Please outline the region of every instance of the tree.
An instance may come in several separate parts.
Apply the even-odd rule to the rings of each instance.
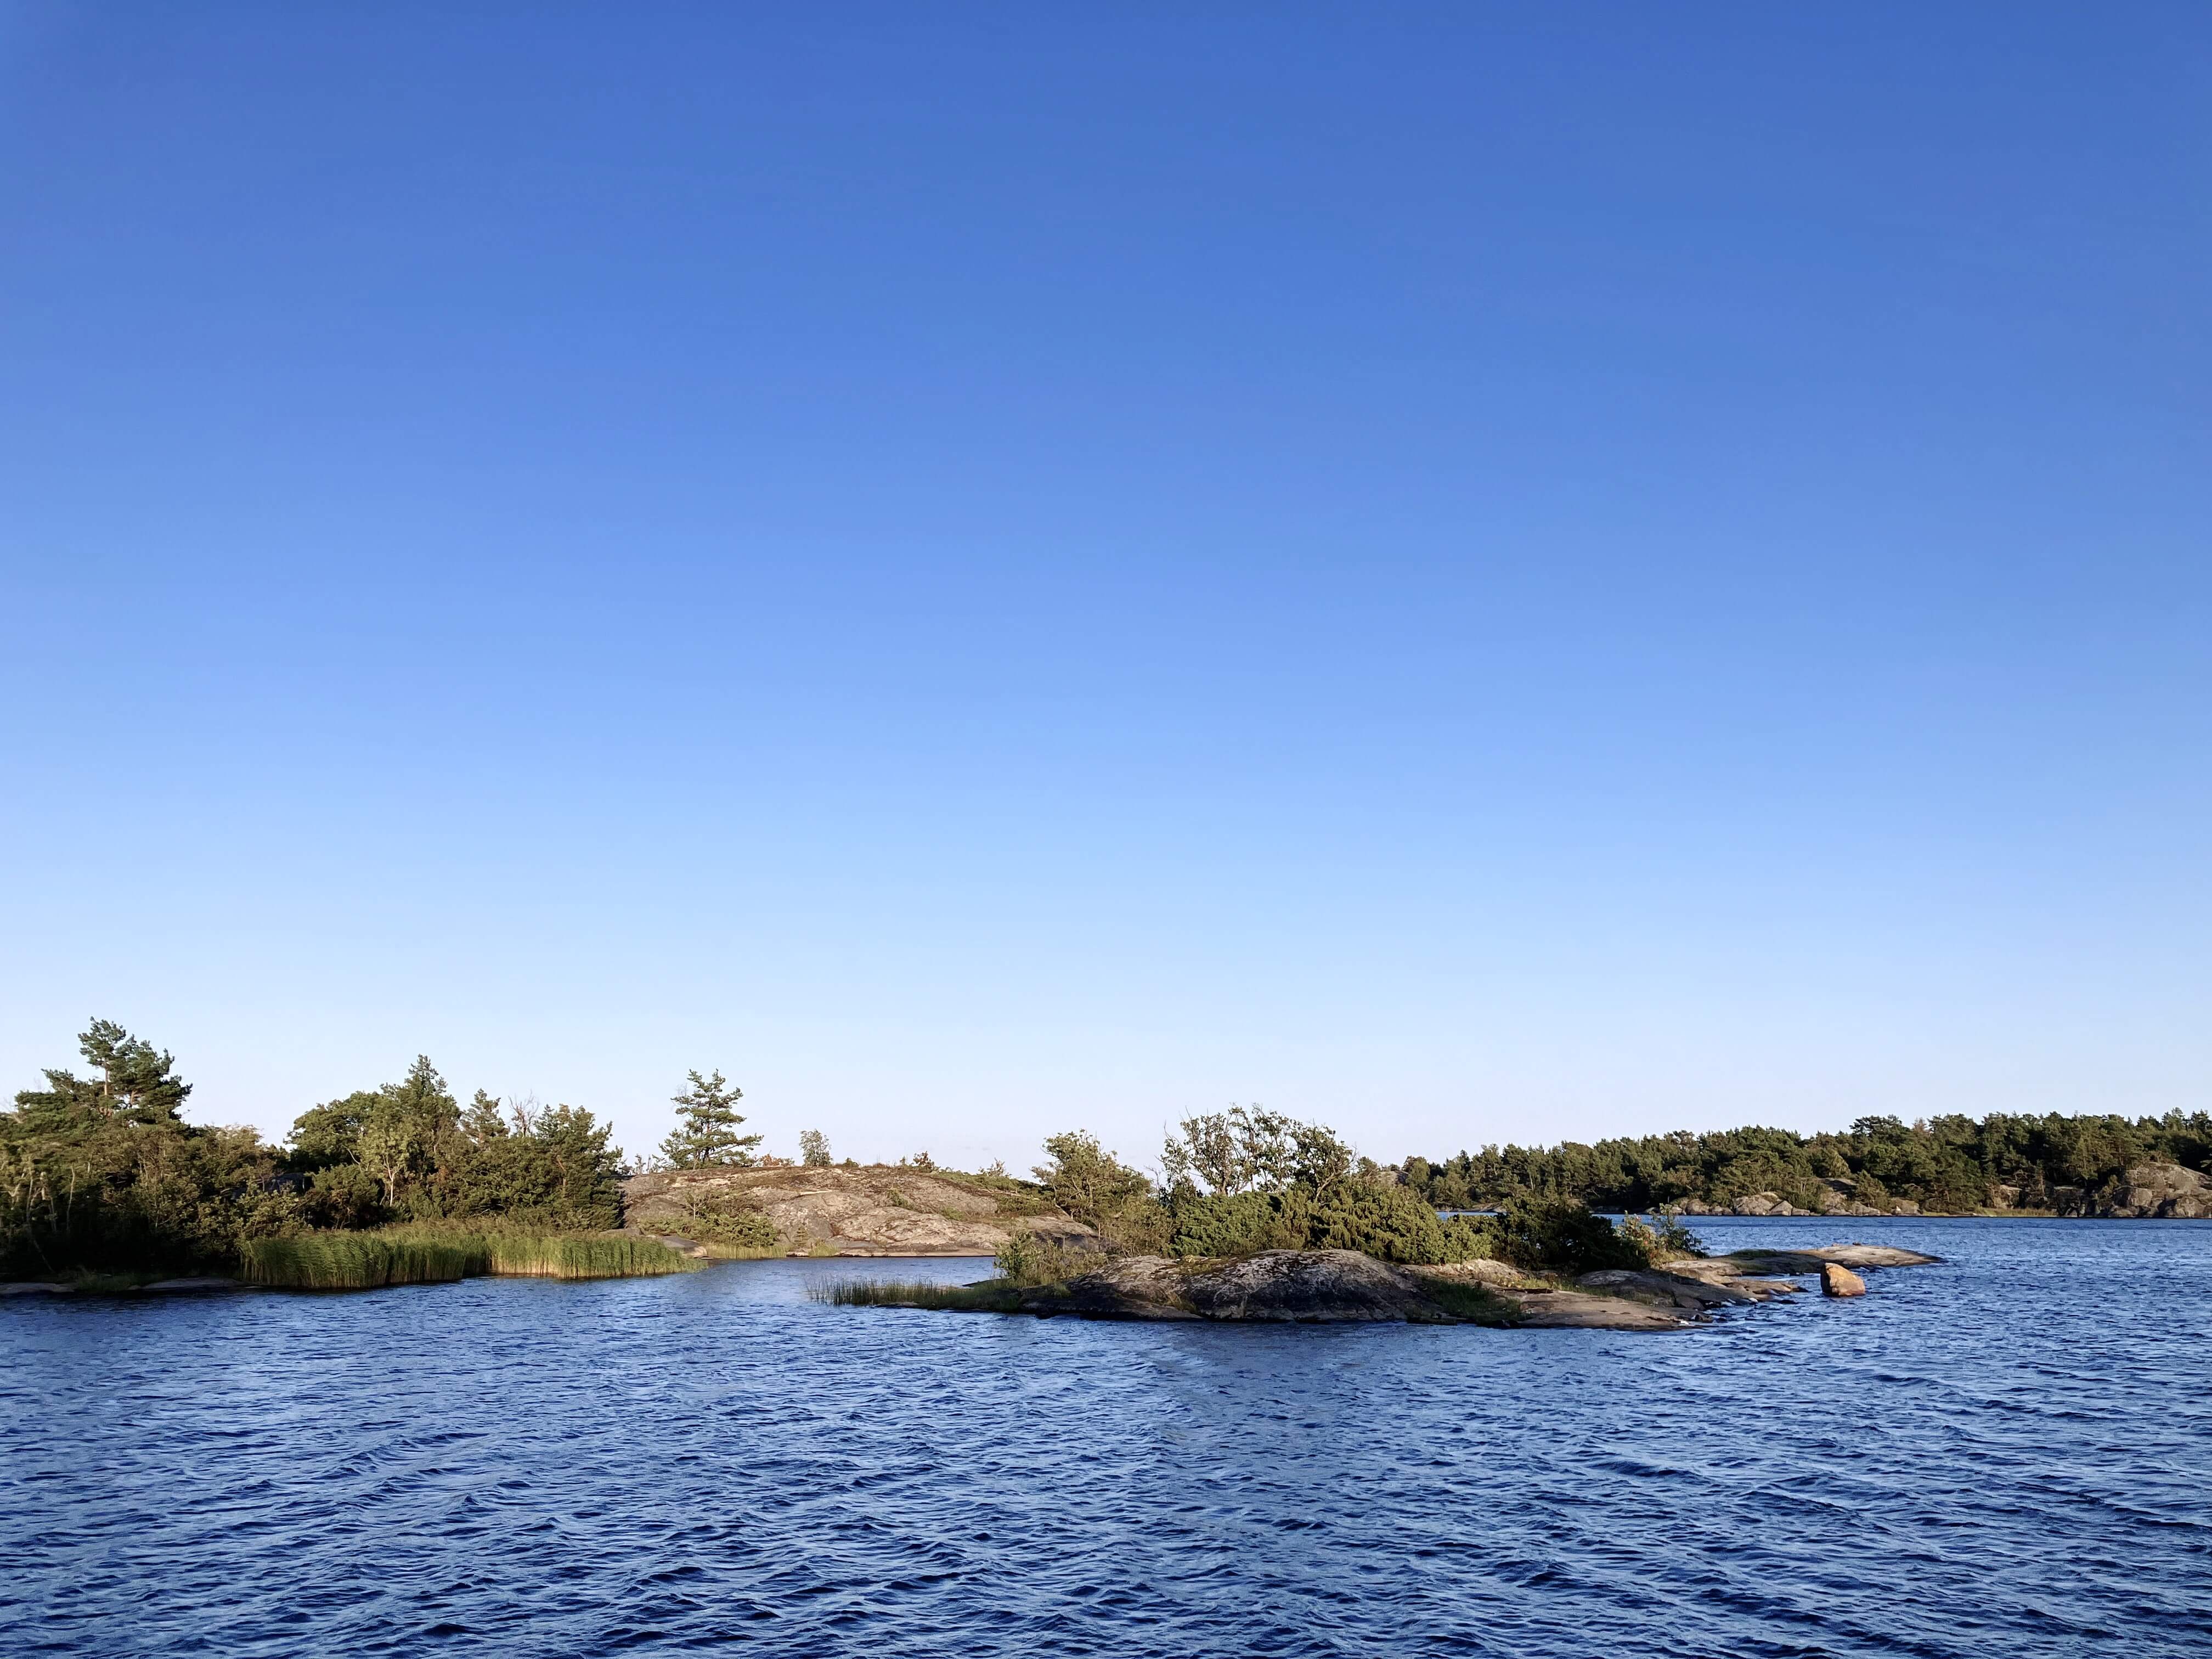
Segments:
[[[507,1138],[510,1133],[501,1102],[479,1088],[462,1118],[460,1127],[464,1133],[479,1148]]]
[[[360,1159],[383,1183],[386,1205],[396,1206],[400,1184],[434,1164],[459,1124],[459,1108],[428,1057],[419,1055],[403,1080],[382,1089],[363,1117],[357,1140]]]
[[[84,1111],[142,1127],[173,1127],[179,1124],[179,1110],[192,1089],[173,1075],[173,1056],[131,1035],[114,1022],[95,1018],[79,1037],[81,1054],[100,1073],[97,1078],[80,1079],[66,1070],[46,1070],[48,1091],[20,1092],[15,1097],[17,1108],[34,1119],[49,1115],[58,1119]]]
[[[290,1162],[295,1170],[307,1172],[357,1162],[360,1155],[359,1140],[363,1122],[380,1099],[378,1091],[359,1091],[343,1098],[309,1109],[296,1118],[289,1133]]]
[[[1112,1245],[1130,1249],[1156,1250],[1163,1247],[1167,1235],[1168,1216],[1155,1197],[1152,1181],[1144,1173],[1122,1164],[1091,1133],[1071,1131],[1048,1137],[1043,1146],[1053,1161],[1032,1171],[1054,1201],[1074,1218],[1094,1229]]]
[[[705,1079],[695,1070],[688,1073],[690,1088],[672,1098],[678,1109],[679,1125],[662,1143],[661,1154],[673,1169],[695,1169],[727,1165],[744,1166],[753,1163],[751,1149],[762,1141],[762,1134],[739,1135],[738,1127],[746,1120],[734,1110],[743,1091],[728,1085],[718,1068]]]
[[[1170,1185],[1195,1184],[1218,1196],[1249,1192],[1279,1193],[1300,1182],[1320,1189],[1347,1175],[1353,1161],[1351,1149],[1323,1125],[1304,1123],[1256,1105],[1232,1105],[1226,1112],[1199,1115],[1182,1121],[1181,1137],[1170,1136],[1163,1150],[1162,1164]]]
[[[832,1158],[826,1137],[820,1130],[808,1129],[801,1132],[799,1138],[803,1165],[811,1168],[824,1168],[831,1166]]]

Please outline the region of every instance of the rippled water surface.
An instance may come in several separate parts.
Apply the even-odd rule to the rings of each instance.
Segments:
[[[1866,1301],[1768,1306],[1683,1336],[1444,1328],[1136,1325],[828,1308],[804,1291],[854,1262],[730,1263],[684,1278],[578,1285],[513,1279],[317,1298],[246,1292],[167,1300],[0,1303],[0,1652],[116,1655],[478,1652],[580,1656],[722,1646],[787,1655],[1277,1654],[2057,1655],[2212,1653],[2212,1227],[2190,1224],[1856,1222],[1856,1237],[1938,1252],[1944,1266],[1875,1274]],[[1714,1247],[1832,1241],[1835,1223],[1708,1223]],[[925,1271],[971,1279],[984,1263],[933,1263]]]

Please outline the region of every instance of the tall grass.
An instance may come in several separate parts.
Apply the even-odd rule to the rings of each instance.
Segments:
[[[494,1236],[488,1239],[491,1273],[505,1276],[538,1276],[574,1280],[673,1273],[696,1270],[701,1264],[654,1239],[623,1236]]]
[[[682,1273],[701,1265],[655,1240],[625,1237],[473,1233],[416,1227],[374,1233],[334,1231],[248,1242],[241,1249],[241,1278],[272,1288],[317,1291],[362,1290],[404,1284],[447,1283],[477,1275],[535,1276],[577,1280]]]
[[[1018,1311],[1021,1297],[1019,1288],[999,1279],[964,1285],[920,1281],[842,1279],[808,1286],[808,1295],[812,1301],[836,1306],[883,1306],[957,1310]]]
[[[349,1233],[322,1233],[304,1237],[250,1240],[241,1249],[241,1276],[250,1282],[280,1288],[324,1291],[368,1289],[393,1285],[457,1282],[466,1275],[487,1272],[490,1260],[482,1241],[435,1243]]]

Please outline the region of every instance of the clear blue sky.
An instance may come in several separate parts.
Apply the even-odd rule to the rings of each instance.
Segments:
[[[1826,1127],[1868,1112],[2193,1109],[2212,1103],[2212,7],[1479,5],[4,7],[0,32],[0,1083],[23,1087],[98,1013],[176,1050],[202,1118],[265,1127],[431,1054],[454,1084],[586,1103],[647,1145],[690,1066],[739,1080],[774,1150],[820,1126],[840,1153],[1029,1163],[1042,1133],[1088,1124],[1135,1154],[1184,1112],[1249,1099],[1334,1122],[1374,1155],[1751,1121]]]

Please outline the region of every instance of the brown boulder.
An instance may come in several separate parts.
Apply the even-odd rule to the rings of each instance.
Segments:
[[[1824,1263],[1821,1271],[1821,1285],[1823,1294],[1829,1297],[1847,1297],[1863,1296],[1867,1291],[1864,1279],[1847,1268],[1833,1262]]]

